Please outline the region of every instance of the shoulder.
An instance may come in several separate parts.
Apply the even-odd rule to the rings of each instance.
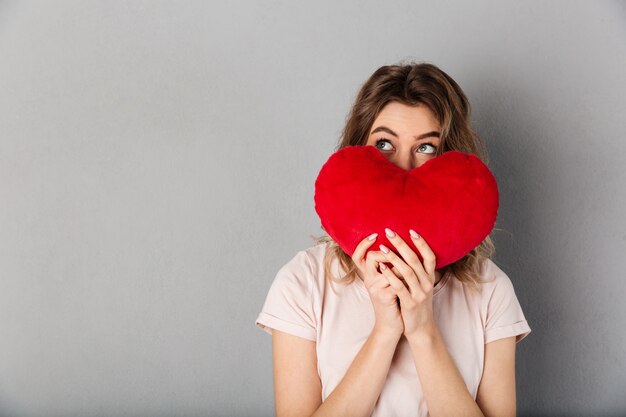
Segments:
[[[295,271],[307,274],[315,274],[323,267],[327,244],[322,243],[299,250],[293,255],[294,256],[279,269],[284,272],[290,272]]]
[[[476,287],[472,284],[468,283],[463,283],[457,279],[446,281],[445,286],[450,288],[450,290],[463,293],[465,297],[470,297],[474,299],[480,299],[488,301],[497,292],[507,292],[513,290],[513,285],[508,275],[491,259],[485,258],[480,266],[478,280],[478,291],[473,291]],[[454,277],[454,273],[448,272],[451,276]]]
[[[525,317],[522,307],[518,299],[512,282],[508,275],[492,260],[486,260],[483,265],[483,278],[486,282],[482,283],[482,290],[481,309],[485,322],[485,344],[504,337],[517,336],[516,341],[520,341],[530,332],[530,328]]]
[[[483,262],[480,276],[482,284],[481,284],[483,295],[492,294],[495,292],[509,291],[513,291],[513,283],[509,277],[492,259],[486,258]]]
[[[311,273],[319,274],[319,271],[323,271],[325,262],[326,248],[327,250],[328,244],[326,243],[321,243],[301,250],[308,262]]]
[[[288,281],[292,284],[296,284],[310,291],[315,287],[319,287],[320,278],[323,278],[324,264],[324,259],[326,251],[326,244],[318,244],[297,251],[285,264],[281,266],[276,276],[276,280],[281,281]]]
[[[470,284],[466,284],[456,280],[452,284],[446,286],[451,287],[448,291],[455,291],[463,294],[463,297],[472,299],[477,303],[481,305],[481,310],[484,312],[496,305],[507,301],[515,297],[515,292],[513,284],[507,273],[506,273],[491,259],[485,258],[482,262],[479,272],[479,280],[478,291],[475,291]]]
[[[315,266],[316,258],[320,256],[320,248],[311,247],[298,251],[285,263],[278,270],[267,294],[265,302],[256,321],[257,325],[269,333],[274,329],[310,340],[316,341],[317,329],[320,322],[319,316],[321,300],[316,282],[319,278]]]

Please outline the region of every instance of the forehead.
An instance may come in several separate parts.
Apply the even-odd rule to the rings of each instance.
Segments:
[[[409,105],[397,102],[391,102],[386,104],[377,116],[372,127],[374,128],[383,124],[384,123],[393,123],[403,125],[408,125],[414,127],[424,126],[434,128],[439,127],[439,123],[435,115],[427,106],[422,104],[416,105]]]

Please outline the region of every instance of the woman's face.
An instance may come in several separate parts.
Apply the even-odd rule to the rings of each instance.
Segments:
[[[433,112],[424,105],[411,106],[396,102],[391,102],[384,106],[374,121],[365,145],[375,146],[392,163],[406,170],[418,167],[435,156],[441,140],[440,126]]]

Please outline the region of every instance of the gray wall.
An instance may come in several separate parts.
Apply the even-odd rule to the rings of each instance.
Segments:
[[[496,261],[510,276],[533,332],[517,347],[518,415],[607,416],[626,413],[626,322],[624,261],[626,254],[626,7],[625,2],[537,1],[424,2],[320,1],[177,2],[145,1],[0,2],[0,416],[268,416],[273,414],[271,337],[253,325],[276,271],[299,250],[311,245],[309,235],[322,233],[313,206],[313,180],[335,144],[352,101],[361,83],[380,65],[411,59],[436,63],[462,84],[473,105],[475,126],[486,141],[501,194]]]

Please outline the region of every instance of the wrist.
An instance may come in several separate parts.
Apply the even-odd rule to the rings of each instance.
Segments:
[[[402,336],[403,334],[401,330],[399,331],[395,329],[390,329],[382,327],[375,325],[372,330],[371,334],[382,339],[398,341]]]
[[[410,345],[418,345],[425,346],[432,345],[440,335],[439,330],[434,321],[432,324],[426,327],[420,329],[410,334],[405,334],[405,335]]]

